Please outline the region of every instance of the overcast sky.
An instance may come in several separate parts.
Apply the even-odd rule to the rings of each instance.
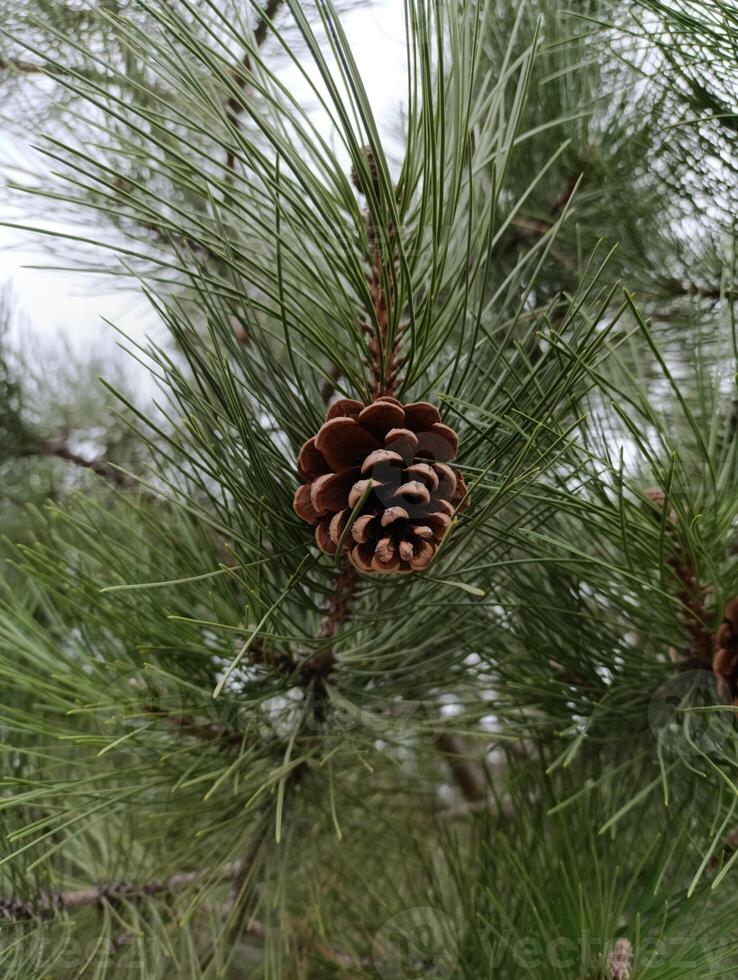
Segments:
[[[78,351],[115,344],[113,332],[103,319],[111,320],[133,338],[140,340],[153,325],[145,303],[134,295],[111,292],[95,278],[28,267],[49,262],[48,256],[30,241],[28,236],[0,226],[0,285],[10,283],[19,309],[35,334],[51,337],[67,337]],[[405,42],[401,3],[396,0],[377,0],[345,15],[345,26],[380,125],[388,129],[396,117],[404,95],[403,67],[405,60]],[[34,151],[9,140],[0,133],[0,165],[20,163]],[[300,91],[296,73],[292,91]],[[29,142],[37,135],[29,132]]]

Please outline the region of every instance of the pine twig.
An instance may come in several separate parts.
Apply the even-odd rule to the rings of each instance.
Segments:
[[[390,348],[389,339],[389,316],[391,296],[387,296],[382,277],[384,266],[381,244],[375,217],[368,207],[362,212],[370,249],[371,269],[367,277],[372,304],[374,319],[378,332],[363,319],[360,326],[369,338],[368,343],[371,359],[368,365],[370,373],[370,392],[372,400],[387,394],[393,395],[398,385],[401,363],[400,346],[403,330],[402,326],[398,327]],[[379,197],[378,164],[372,148],[366,145],[363,149],[364,160],[375,196]],[[354,166],[351,172],[351,181],[362,196],[367,197],[366,175]],[[395,251],[393,245],[396,237],[393,223],[389,222],[384,238],[391,255]],[[387,356],[387,371],[385,376],[383,360]]]
[[[382,359],[389,346],[389,304],[382,282],[382,257],[377,235],[374,231],[370,236],[372,244],[372,269],[369,279],[370,291],[372,298],[375,319],[379,329],[379,341],[368,324],[364,324],[365,331],[370,334],[369,346],[372,356],[370,368],[371,376],[371,397],[376,398],[382,395],[393,395],[397,387],[399,379],[399,351],[402,332],[398,330],[393,340],[389,353],[386,379],[384,375]],[[369,215],[366,219],[371,222]]]
[[[693,658],[700,662],[711,664],[713,655],[713,641],[711,632],[707,624],[710,619],[705,603],[706,589],[697,581],[692,564],[688,560],[675,565],[675,571],[682,585],[677,597],[690,613],[686,625],[691,641],[690,646]]]
[[[13,58],[9,59],[0,56],[0,70],[9,70],[25,74],[36,74],[44,72],[43,66],[34,64],[18,59]]]
[[[306,682],[317,677],[319,690],[314,691],[314,695],[320,696],[322,692],[322,680],[332,669],[336,661],[333,641],[339,627],[351,619],[351,604],[358,588],[359,581],[358,574],[352,565],[346,565],[336,577],[326,613],[320,623],[316,638],[326,642],[316,655],[305,660],[303,671]]]
[[[330,370],[329,377],[323,384],[321,388],[321,396],[325,404],[328,404],[336,389],[336,385],[341,376],[341,369],[338,365],[334,365]]]
[[[122,488],[128,489],[134,487],[134,482],[130,477],[102,459],[89,459],[73,451],[65,439],[61,438],[39,442],[30,448],[27,455],[56,457],[81,468],[86,469]]]
[[[134,899],[181,891],[191,886],[216,877],[222,881],[232,881],[244,872],[245,861],[235,861],[222,866],[215,873],[209,868],[177,873],[165,879],[131,883],[123,881],[109,884],[96,884],[84,889],[67,891],[42,892],[30,899],[13,898],[0,900],[0,919],[15,921],[26,921],[36,918],[48,918],[59,912],[68,912],[91,906],[101,907],[107,902],[125,899]]]
[[[465,800],[469,803],[476,804],[483,800],[486,795],[486,783],[481,766],[474,759],[470,757],[463,739],[458,735],[444,732],[437,737],[436,744],[449,763],[452,775]]]
[[[567,181],[565,186],[548,209],[548,220],[540,220],[521,218],[514,218],[510,224],[520,233],[512,237],[511,244],[513,248],[518,241],[527,237],[541,237],[549,232],[553,224],[561,212],[568,204],[572,197],[580,178],[572,176]],[[551,254],[566,268],[573,272],[575,267],[569,258],[562,255],[557,249],[552,249]]]
[[[709,624],[711,618],[706,607],[707,589],[698,579],[690,556],[684,554],[676,532],[677,516],[671,508],[666,516],[667,538],[672,546],[672,554],[666,558],[666,563],[673,571],[679,583],[675,596],[680,602],[685,614],[683,618],[684,626],[690,638],[689,656],[685,665],[691,668],[707,667],[711,666],[713,654],[713,639]],[[644,493],[661,512],[668,505],[664,492],[658,488],[650,487]]]
[[[96,884],[85,889],[40,893],[30,899],[13,898],[0,900],[0,919],[18,923],[51,918],[56,914],[92,907],[102,908],[105,904],[123,900],[133,900],[184,891],[189,887],[216,878],[223,883],[243,881],[253,862],[253,855],[245,860],[230,862],[220,867],[214,877],[212,869],[201,869],[189,872],[176,873],[165,879],[134,883],[124,882],[105,884]],[[349,954],[320,942],[315,951],[321,958],[345,969],[354,969],[358,966],[371,968],[369,961],[359,963]],[[242,932],[253,938],[263,941],[267,938],[267,928],[259,920],[249,919],[243,926]],[[109,953],[114,954],[120,951],[131,938],[130,932],[124,931],[111,940]]]
[[[213,723],[198,723],[188,715],[168,715],[164,710],[153,705],[148,705],[143,708],[146,713],[156,715],[166,715],[166,721],[182,735],[186,735],[204,743],[219,742],[222,748],[240,746],[243,741],[243,734],[235,730],[228,729]]]
[[[13,898],[0,901],[0,919],[17,923],[30,921],[40,918],[51,918],[58,913],[70,912],[93,906],[101,908],[106,904],[121,900],[133,900],[175,892],[181,892],[189,887],[213,878],[212,869],[201,869],[193,871],[175,874],[166,879],[135,883],[121,882],[106,884],[97,884],[84,889],[59,892],[40,893],[30,899]],[[217,870],[217,879],[222,882],[236,882],[243,879],[248,872],[251,859],[227,863]],[[358,965],[353,957],[321,942],[316,950],[320,957],[345,969],[353,969]],[[259,920],[249,919],[243,926],[242,932],[253,938],[264,941],[267,935],[267,928]],[[120,951],[131,938],[131,932],[125,931],[111,939],[110,953],[114,954]],[[369,968],[368,962],[360,964]]]
[[[268,0],[254,29],[254,40],[256,47],[261,47],[267,38],[269,26],[282,4],[282,0]],[[246,77],[251,70],[252,65],[250,52],[246,52],[241,60],[240,69],[234,76],[235,82],[241,92],[245,92],[248,82]],[[231,95],[227,101],[228,118],[234,128],[238,126],[238,122],[243,109],[241,99]],[[230,149],[227,154],[226,166],[230,171],[235,169],[235,154]]]

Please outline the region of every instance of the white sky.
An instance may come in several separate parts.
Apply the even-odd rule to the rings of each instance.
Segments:
[[[27,234],[0,227],[0,286],[11,283],[24,331],[29,324],[32,333],[47,338],[68,339],[74,349],[82,354],[87,350],[113,347],[116,341],[113,331],[103,318],[112,321],[128,335],[139,342],[151,328],[153,322],[145,302],[133,293],[114,292],[98,278],[34,268],[29,266],[49,264],[49,257]],[[381,128],[390,128],[404,97],[405,39],[401,3],[397,0],[377,0],[346,15],[344,24]],[[0,168],[32,159],[33,151],[0,134]],[[297,73],[293,91],[299,91]],[[2,207],[2,191],[0,187],[0,207]],[[29,133],[29,142],[36,136]]]

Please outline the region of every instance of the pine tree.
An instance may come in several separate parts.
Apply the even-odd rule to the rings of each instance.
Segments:
[[[60,368],[43,364],[40,385],[7,344],[0,344],[0,466],[14,477],[0,598],[3,761],[0,963],[6,977],[426,977],[656,980],[737,975],[738,747],[738,486],[735,252],[738,18],[725,0],[583,0],[574,12],[565,0],[406,1],[406,111],[396,134],[378,127],[338,10],[330,0],[268,2],[11,0],[0,53],[4,92],[36,107],[22,128],[41,147],[36,171],[8,179],[8,198],[80,226],[49,241],[56,265],[138,286],[167,331],[167,341],[126,345],[157,383],[150,404],[109,379],[85,408],[91,364],[55,399]],[[32,468],[76,474],[62,486],[27,480]],[[304,99],[285,82],[287,70],[301,74]],[[97,441],[79,440],[93,418]]]

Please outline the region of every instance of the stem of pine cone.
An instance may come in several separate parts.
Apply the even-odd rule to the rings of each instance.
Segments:
[[[322,680],[332,669],[335,663],[335,654],[333,641],[338,628],[348,622],[351,617],[351,604],[358,587],[358,574],[352,565],[346,565],[336,577],[326,613],[320,623],[316,638],[325,642],[316,655],[310,658],[305,664],[305,677],[315,679],[313,695],[315,705],[322,700],[324,693]]]
[[[697,580],[692,564],[688,561],[674,563],[675,571],[683,587],[676,595],[690,613],[686,625],[690,638],[690,648],[693,657],[708,664],[712,662],[713,650],[713,638],[708,625],[710,618],[705,605],[705,590]]]
[[[313,718],[322,720],[325,713],[325,690],[324,679],[335,665],[334,637],[339,627],[351,619],[350,607],[358,587],[358,574],[355,568],[344,560],[343,565],[336,577],[326,613],[320,623],[316,637],[324,642],[316,654],[305,662],[303,676],[310,686]],[[372,400],[383,394],[393,394],[397,383],[399,334],[393,339],[385,373],[383,360],[389,345],[389,307],[382,277],[382,253],[371,215],[367,211],[366,218],[371,249],[372,269],[369,279],[370,292],[379,338],[372,334],[370,345],[372,355],[370,363],[370,389]],[[323,390],[324,401],[328,402],[333,392],[333,384],[327,384]],[[331,377],[337,380],[338,372],[334,370]],[[366,332],[371,332],[371,327],[365,325]]]
[[[254,29],[254,40],[256,47],[261,47],[268,35],[269,25],[279,10],[282,0],[270,0],[264,8]],[[251,70],[252,62],[250,54],[247,52],[242,59],[240,66],[240,71],[234,74],[234,81],[242,93],[247,89],[247,77]],[[231,95],[227,101],[227,109],[229,121],[236,128],[243,110],[242,98]],[[235,154],[230,149],[227,154],[226,165],[229,170],[233,170],[235,166]]]
[[[369,281],[370,291],[375,318],[379,333],[379,340],[370,327],[365,328],[371,333],[370,347],[372,351],[370,389],[372,399],[385,395],[394,395],[399,378],[399,350],[401,331],[397,330],[390,346],[389,323],[389,304],[382,278],[382,257],[378,234],[373,227],[371,215],[367,215],[372,254],[372,270]],[[386,374],[385,374],[383,361],[389,349]],[[387,233],[387,241],[391,242],[392,234]]]

